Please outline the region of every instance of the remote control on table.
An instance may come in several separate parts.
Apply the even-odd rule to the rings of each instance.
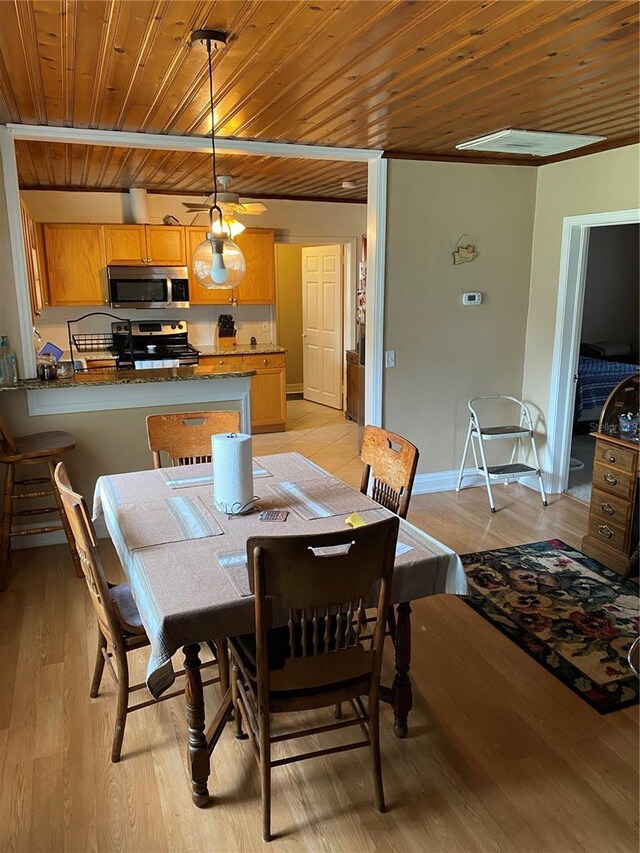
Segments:
[[[288,515],[288,511],[266,510],[259,513],[258,521],[277,521],[282,522],[286,521]]]

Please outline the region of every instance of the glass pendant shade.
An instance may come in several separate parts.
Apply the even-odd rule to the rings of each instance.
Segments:
[[[196,247],[192,257],[192,270],[199,283],[206,289],[232,289],[240,283],[245,274],[246,266],[243,254],[235,242],[227,237],[217,236],[209,232],[206,239]]]

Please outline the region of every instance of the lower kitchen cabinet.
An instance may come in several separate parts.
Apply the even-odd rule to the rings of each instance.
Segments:
[[[233,371],[234,369],[255,370],[257,374],[252,377],[251,399],[252,429],[253,434],[284,431],[286,424],[286,353],[268,353],[263,354],[200,356],[200,370],[219,369]]]

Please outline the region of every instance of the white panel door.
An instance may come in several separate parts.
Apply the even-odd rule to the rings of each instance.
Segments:
[[[302,249],[303,323],[303,368],[304,398],[338,409],[343,409],[342,379],[343,373],[342,340],[343,271],[341,245],[306,247]]]

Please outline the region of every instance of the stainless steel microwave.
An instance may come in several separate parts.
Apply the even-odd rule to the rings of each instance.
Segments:
[[[189,293],[188,270],[186,266],[179,267],[139,265],[109,265],[107,270],[110,306],[114,308],[172,308],[176,309],[189,307]]]

